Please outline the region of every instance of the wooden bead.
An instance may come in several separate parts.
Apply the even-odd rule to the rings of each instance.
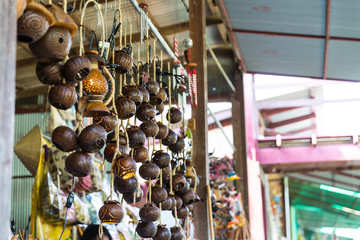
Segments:
[[[111,142],[107,144],[104,150],[104,157],[108,162],[112,163],[113,158],[116,151],[116,142]],[[126,146],[119,144],[119,149],[120,154],[127,154],[127,150]]]
[[[177,139],[176,143],[171,145],[169,145],[169,149],[173,152],[179,152],[183,150],[184,148],[185,150],[185,142],[184,138],[178,136]]]
[[[159,126],[153,121],[145,121],[140,125],[140,129],[144,132],[147,137],[153,137],[157,135],[159,131]]]
[[[73,130],[66,126],[60,126],[56,128],[55,128],[52,134],[52,143],[59,149],[64,152],[68,152],[73,151],[76,149],[78,141],[78,137],[76,133]]]
[[[83,177],[87,176],[91,172],[93,165],[93,161],[90,155],[87,154],[82,152],[74,152],[68,156],[65,162],[65,165],[66,171],[73,175],[77,177]]]
[[[140,91],[136,86],[130,85],[126,85],[128,86],[124,86],[123,89],[122,93],[127,97],[131,99],[135,102],[136,105],[140,105],[143,101],[143,95],[142,91]]]
[[[106,130],[104,131],[109,132],[115,129],[117,122],[117,120],[115,116],[113,115],[107,115],[109,116],[98,117],[94,117],[93,120],[94,124],[96,124],[101,126]]]
[[[134,148],[131,150],[129,155],[134,157],[133,158],[134,160],[139,163],[143,163],[147,161],[149,158],[149,154],[147,148],[143,147],[136,147],[138,148]]]
[[[166,91],[162,88],[161,87],[159,91],[156,95],[152,95],[150,99],[150,103],[153,105],[155,105],[160,104],[166,101],[167,99],[167,95]]]
[[[141,103],[149,103],[150,101],[150,95],[146,88],[143,86],[138,86],[138,88],[142,93],[143,98],[143,102]]]
[[[148,222],[140,221],[137,226],[136,229],[137,234],[142,238],[153,238],[151,237],[155,236],[157,229],[156,225],[152,222]]]
[[[177,209],[177,217],[181,219],[185,219],[189,214],[189,210],[187,206],[183,206],[179,209]],[[172,214],[175,218],[175,210],[174,211],[173,209]]]
[[[172,186],[175,191],[179,191],[183,189],[184,188],[186,184],[186,180],[184,176],[179,174],[175,174],[177,175],[173,175],[172,184]]]
[[[88,126],[83,130],[79,136],[79,145],[84,152],[90,153],[94,153],[100,151],[104,145],[106,141],[106,132],[104,128],[98,125],[94,124]]]
[[[142,221],[149,222],[154,222],[158,220],[160,216],[161,212],[160,209],[154,204],[155,203],[149,202],[142,207],[139,212],[139,215]]]
[[[127,155],[120,155],[113,161],[115,161],[112,166],[112,170],[115,175],[120,178],[126,179],[130,178],[134,176],[136,172],[136,163],[134,159]]]
[[[77,95],[75,88],[71,86],[68,84],[60,84],[51,88],[48,96],[50,104],[56,108],[65,110],[71,107],[75,104],[76,101],[78,96]]]
[[[155,81],[153,80],[149,80],[146,84],[146,88],[148,91],[150,95],[155,95],[159,92],[160,88],[159,84]]]
[[[182,230],[178,227],[174,226],[176,227],[173,227],[170,229],[171,233],[171,240],[185,240],[185,235]]]
[[[134,194],[135,196],[135,203],[140,202],[142,200],[143,196],[143,192],[140,188],[140,190],[134,193],[125,193],[123,194],[123,198],[127,203],[132,204],[134,203]]]
[[[169,131],[168,127],[160,122],[158,122],[159,130],[158,134],[154,137],[157,139],[165,139],[167,136],[169,132]]]
[[[162,202],[166,200],[168,196],[166,189],[158,186],[153,186],[151,190],[151,200],[156,204]]]
[[[140,176],[144,179],[152,179],[152,180],[157,178],[160,174],[160,169],[156,164],[149,162],[145,162],[140,166],[139,171]]]
[[[108,84],[106,79],[100,71],[96,69],[93,69],[88,75],[86,79],[83,82],[83,91],[88,95],[106,95],[108,91]]]
[[[50,27],[44,36],[36,42],[29,44],[29,48],[38,60],[56,61],[60,61],[64,59],[69,53],[71,46],[71,35],[68,29],[62,27],[54,26]]]
[[[158,225],[157,228],[157,232],[155,236],[154,235],[153,240],[170,240],[171,236],[171,234],[170,230],[163,225]]]
[[[62,77],[63,65],[57,62],[38,62],[36,66],[36,74],[41,83],[49,85],[55,85],[61,83]]]
[[[154,119],[155,117],[156,116],[154,107],[150,104],[141,104],[136,110],[136,117],[141,121],[149,121]]]
[[[119,203],[120,202],[114,201],[105,201],[104,205],[100,208],[99,213],[99,217],[102,223],[107,224],[116,224],[120,223],[124,215],[124,212],[122,208]]]
[[[158,150],[160,151],[157,151],[153,154],[152,161],[154,163],[161,168],[164,168],[168,166],[170,162],[171,158],[170,155],[162,150]]]
[[[135,193],[137,190],[138,186],[138,182],[136,178],[137,177],[133,177],[125,179],[119,177],[115,177],[114,182],[114,184],[115,190],[122,194],[127,193]]]
[[[128,119],[135,115],[136,111],[136,105],[134,101],[132,99],[124,97],[121,97],[117,99],[116,103],[116,107],[119,119]]]
[[[146,136],[144,133],[140,128],[136,127],[130,127],[132,128],[128,128],[127,131],[129,141],[129,145],[132,149],[133,148],[144,146],[146,140]]]
[[[174,107],[172,107],[168,113],[166,115],[167,120],[169,121],[169,116],[170,118],[170,123],[174,124],[182,121],[182,112],[178,109]]]
[[[64,71],[63,73],[65,78],[68,83],[75,83],[80,82],[86,79],[88,76],[91,70],[91,63],[89,59],[85,57],[81,56],[73,56],[75,57],[71,57],[65,64],[64,67]]]
[[[122,74],[126,73],[131,69],[133,64],[133,60],[129,54],[125,51],[121,50],[116,50],[115,53],[114,63],[119,65],[119,67],[115,69],[118,73]]]
[[[27,9],[23,14],[18,20],[18,36],[17,34],[18,41],[26,43],[33,43],[37,41],[45,35],[49,28],[49,23],[45,16],[40,13],[39,12]]]
[[[176,143],[178,137],[176,133],[170,129],[167,136],[162,140],[162,144],[166,146],[169,146]]]

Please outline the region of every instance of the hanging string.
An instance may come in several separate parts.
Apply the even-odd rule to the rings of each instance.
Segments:
[[[101,221],[99,229],[99,234],[101,240],[103,237],[103,225]]]
[[[154,39],[153,48],[153,72],[154,70],[153,75],[154,73],[153,77],[155,82],[156,80],[156,39]]]
[[[119,48],[121,51],[122,47],[122,31],[123,25],[121,24],[119,32]],[[119,19],[120,23],[122,23],[122,19],[121,4],[121,0],[119,0],[119,9],[118,7],[119,13]]]
[[[52,4],[52,0],[49,0],[48,3],[51,4]]]
[[[137,59],[138,65],[140,61],[141,63],[140,54],[140,50],[141,52],[140,47],[141,44],[138,45]],[[139,85],[140,81],[140,67],[138,67],[137,80],[137,85]]]
[[[168,127],[170,131],[170,116],[171,100],[171,94],[172,90],[171,81],[172,80],[169,74],[168,80],[168,84],[169,100],[169,104],[168,119]],[[170,73],[170,62],[168,62],[168,70]]]
[[[162,224],[161,215],[162,207],[162,203],[159,203],[160,214],[159,221],[160,226]],[[162,174],[163,176],[162,172],[163,170],[161,167],[160,172],[160,187],[164,186],[163,185]]]
[[[67,12],[67,0],[64,0],[63,6],[63,10],[66,14]]]

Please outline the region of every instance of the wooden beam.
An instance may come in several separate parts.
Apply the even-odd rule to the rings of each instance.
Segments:
[[[282,121],[272,123],[268,124],[268,128],[275,128],[284,126],[290,124],[306,120],[311,119],[317,116],[315,114],[313,111],[312,113],[302,116],[290,119],[289,119]]]
[[[207,187],[209,184],[209,169],[208,146],[208,124],[207,111],[208,93],[207,70],[207,58],[205,42],[206,30],[206,24],[205,1],[191,0],[189,2],[189,13],[190,37],[193,41],[193,45],[197,46],[190,49],[193,62],[197,64],[197,80],[198,106],[192,108],[192,116],[196,121],[196,128],[193,132],[192,139],[192,157],[199,175],[202,177],[197,192],[202,200],[194,206],[193,214],[196,221],[194,221],[196,236],[201,239],[211,239],[210,226],[213,223],[209,221],[211,213],[208,212]]]
[[[41,87],[32,88],[31,90],[27,89],[18,91],[16,93],[16,100],[17,100],[21,99],[35,96],[44,94],[48,94],[47,93],[49,89],[49,86],[39,86]]]
[[[0,56],[0,122],[3,122],[0,126],[0,187],[1,191],[0,206],[0,232],[4,239],[11,239],[10,230],[11,190],[12,174],[13,147],[15,111],[15,83],[16,61],[17,22],[16,1],[1,1],[0,6],[0,18],[2,22],[0,30],[0,45],[2,52]]]
[[[288,108],[283,108],[269,109],[265,109],[260,111],[262,116],[265,117],[266,117],[276,114],[292,110],[299,108],[301,107],[286,107]]]

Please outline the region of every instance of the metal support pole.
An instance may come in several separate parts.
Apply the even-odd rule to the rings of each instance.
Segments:
[[[291,238],[291,233],[290,216],[290,204],[289,187],[289,183],[288,178],[286,175],[284,178],[284,198],[285,216],[286,236],[286,239],[290,240]]]
[[[211,55],[219,69],[226,81],[234,93],[236,92],[235,86],[233,84],[230,79],[227,75],[225,71],[222,66],[217,57],[213,51],[211,47],[207,42],[206,40],[206,45]]]
[[[210,114],[219,128],[229,144],[235,152],[236,148],[235,147],[226,134],[222,125],[218,119],[217,119],[215,115],[211,110],[208,105],[207,108],[207,109]]]

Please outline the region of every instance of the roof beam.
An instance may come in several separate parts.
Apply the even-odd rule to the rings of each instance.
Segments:
[[[286,108],[287,107],[283,108],[269,109],[267,109],[261,110],[261,114],[263,117],[267,117],[272,115],[284,112],[292,110],[299,108],[302,108],[300,107],[288,107]]]
[[[303,99],[289,100],[273,101],[269,101],[257,102],[257,108],[260,109],[286,108],[295,107],[300,107],[318,105],[329,103],[349,102],[353,102],[360,101],[360,98],[351,98],[347,99],[333,99],[329,100],[317,99]]]
[[[311,119],[315,117],[316,117],[315,113],[313,112],[307,115],[302,116],[277,122],[268,124],[268,128],[275,128],[290,124],[306,120]]]

